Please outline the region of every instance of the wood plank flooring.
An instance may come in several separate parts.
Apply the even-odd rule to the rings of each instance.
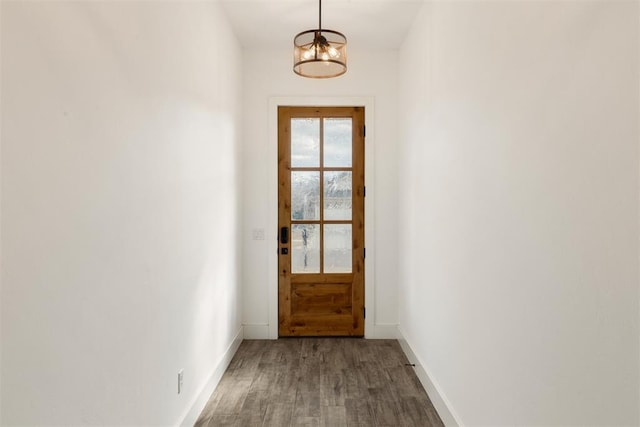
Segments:
[[[276,340],[244,340],[196,423],[196,427],[239,426],[271,426],[275,427],[300,426],[443,426],[442,422],[396,340],[369,340],[349,338],[288,338]]]

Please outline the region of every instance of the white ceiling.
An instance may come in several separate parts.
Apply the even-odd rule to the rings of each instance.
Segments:
[[[322,28],[342,32],[347,38],[350,48],[365,49],[394,49],[400,46],[414,18],[423,4],[425,0],[323,0],[322,5]],[[292,46],[294,36],[300,32],[318,27],[318,0],[220,0],[243,48],[288,48]]]

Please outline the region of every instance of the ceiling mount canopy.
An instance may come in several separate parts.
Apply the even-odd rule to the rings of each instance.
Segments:
[[[346,62],[347,58],[346,47],[347,42],[346,38],[342,33],[330,30],[322,29],[322,0],[319,0],[319,20],[318,29],[304,31],[296,35],[294,39],[294,65],[293,69],[295,73],[304,77],[315,78],[328,78],[340,76],[347,71],[347,67]]]

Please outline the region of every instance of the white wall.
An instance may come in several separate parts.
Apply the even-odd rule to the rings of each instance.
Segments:
[[[2,99],[3,85],[1,84],[3,71],[1,66],[2,56],[2,39],[0,36],[0,242],[2,238],[2,185],[2,142],[3,115],[1,114],[2,108]],[[2,330],[2,303],[3,299],[2,284],[3,258],[2,260],[2,245],[0,244],[0,426],[2,423],[2,389],[3,389],[2,385],[1,372],[3,347]],[[3,13],[2,12],[3,9],[0,5],[0,24],[1,26]],[[1,28],[0,30],[0,34],[1,36]]]
[[[104,2],[2,2],[2,243],[2,425],[175,425],[181,421],[241,329],[239,283],[239,166],[240,49],[217,5],[209,2]],[[177,371],[184,368],[184,392],[177,395]]]
[[[365,150],[373,150],[374,164],[365,166],[374,169],[372,175],[374,182],[367,181],[367,197],[375,197],[374,212],[369,212],[365,222],[375,219],[374,230],[376,254],[370,257],[367,251],[367,263],[373,263],[375,277],[367,276],[367,292],[375,295],[375,308],[367,307],[367,313],[375,316],[374,324],[379,335],[395,329],[397,318],[396,280],[397,275],[395,226],[397,222],[396,204],[397,186],[397,51],[377,51],[368,52],[356,49],[349,53],[348,73],[336,79],[316,80],[303,78],[293,74],[291,50],[260,51],[244,49],[244,99],[243,104],[245,121],[243,159],[244,174],[243,269],[245,333],[249,336],[267,338],[270,317],[269,306],[269,274],[277,274],[277,268],[269,265],[271,256],[277,249],[276,225],[269,224],[269,206],[277,207],[277,201],[268,200],[273,195],[270,189],[277,188],[277,175],[273,178],[269,173],[269,163],[277,166],[277,151],[270,150],[270,118],[269,106],[274,97],[289,97],[319,100],[328,97],[373,97],[375,116],[367,128],[375,133],[375,138],[367,138]],[[265,229],[267,240],[252,240],[252,229]],[[365,331],[369,337],[373,331]]]
[[[461,424],[469,425],[639,425],[638,267],[638,3],[609,1],[469,2],[428,2],[412,29],[400,53],[402,147],[400,157],[400,329]]]

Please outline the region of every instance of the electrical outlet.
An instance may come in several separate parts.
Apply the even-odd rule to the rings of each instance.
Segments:
[[[183,386],[183,370],[181,369],[178,373],[178,394],[180,394],[182,390]]]

